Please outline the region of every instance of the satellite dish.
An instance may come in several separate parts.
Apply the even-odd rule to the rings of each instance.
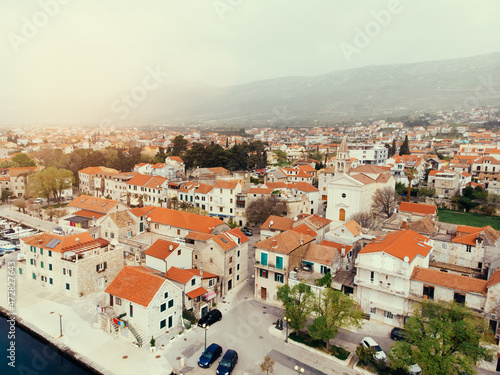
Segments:
[[[403,260],[404,260],[405,263],[409,263],[409,257],[407,256],[405,256]]]
[[[298,217],[296,216],[292,219],[295,221],[299,220],[298,219]]]
[[[274,224],[274,221],[271,220],[269,224],[270,224],[270,226]]]
[[[170,251],[174,250],[173,249],[173,245],[170,245],[169,248]]]

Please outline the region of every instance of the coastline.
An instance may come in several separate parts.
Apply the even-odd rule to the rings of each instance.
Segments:
[[[102,375],[105,373],[111,375],[111,373],[97,364],[93,362],[84,356],[76,352],[63,343],[55,341],[52,336],[44,332],[37,327],[15,314],[11,314],[9,310],[0,305],[0,316],[9,319],[14,318],[16,321],[16,327],[28,333],[46,345],[58,351],[60,355],[61,355],[92,374],[98,375]]]

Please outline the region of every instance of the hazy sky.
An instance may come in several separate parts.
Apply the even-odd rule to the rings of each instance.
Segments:
[[[151,91],[159,84],[176,81],[197,81],[217,86],[224,86],[290,75],[317,75],[337,70],[376,64],[403,63],[461,57],[500,51],[500,0],[402,0],[398,1],[352,0],[42,0],[1,0],[0,5],[0,123],[39,119],[52,120],[92,118],[94,109],[108,106],[113,99],[139,85]]]

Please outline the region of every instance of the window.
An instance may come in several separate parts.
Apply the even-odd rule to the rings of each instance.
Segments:
[[[389,311],[384,311],[384,316],[389,319],[393,319],[393,313]]]
[[[36,266],[36,260],[32,259],[30,259],[30,264]]]
[[[283,270],[283,257],[279,256],[276,256],[276,268],[281,270],[282,268]]]
[[[232,268],[229,268],[229,275],[233,274],[232,273]]]
[[[131,303],[129,306],[129,316],[132,317],[133,317],[133,306]]]
[[[44,268],[44,263],[42,260],[41,264],[41,268]]]
[[[454,295],[454,301],[458,303],[459,304],[465,304],[465,299],[466,297],[464,293],[455,292]]]
[[[173,325],[173,316],[170,316],[168,319],[168,328],[171,328]]]
[[[48,279],[44,276],[41,276],[41,281],[46,282],[47,280]]]
[[[466,245],[466,252],[471,253],[472,247],[472,245]]]
[[[196,283],[196,279],[193,278],[191,281],[191,286],[194,286]]]
[[[117,297],[115,297],[115,301],[116,305],[122,306],[120,305],[122,305],[122,301],[121,298]]]
[[[331,271],[331,269],[330,268],[323,265],[321,265],[321,270],[319,271],[323,274],[325,274]]]
[[[166,319],[164,319],[160,321],[160,329],[162,329],[166,327]]]
[[[172,308],[174,304],[174,300],[172,299],[171,298],[168,302],[168,308]]]
[[[232,255],[229,259],[229,263],[232,263],[233,260]]]
[[[49,270],[52,271],[52,264],[49,264],[48,267]]]
[[[19,274],[22,275],[22,268],[19,268]]]
[[[159,224],[155,224],[155,229],[159,229]]]
[[[33,280],[36,280],[36,274],[34,273],[32,273],[32,276]]]
[[[376,314],[377,310],[375,307],[371,307],[370,309],[370,313],[372,314]]]
[[[266,270],[260,269],[260,277],[264,278],[268,278],[268,271]]]
[[[284,281],[284,276],[283,274],[275,273],[275,281],[281,283],[285,282]]]
[[[162,312],[166,310],[166,305],[167,307],[166,303],[162,303],[164,304],[161,304],[160,308],[160,312]]]
[[[373,283],[374,283],[374,273],[372,270],[370,273],[370,282]]]
[[[240,268],[240,264],[237,264],[237,268],[235,269],[239,270]]]
[[[213,287],[215,284],[215,279],[211,278],[213,279],[209,279],[208,285],[209,287]]]
[[[423,288],[423,293],[424,299],[429,299],[433,300],[434,298],[434,287],[432,286],[424,285]]]
[[[237,257],[240,257],[240,250],[238,250],[237,253]]]
[[[40,255],[43,255],[43,250],[44,249],[40,248]]]
[[[165,292],[164,294],[164,298],[167,299],[169,294],[167,293],[169,292]]]
[[[265,266],[267,266],[267,262],[268,254],[263,252],[261,252],[261,264]]]
[[[49,284],[53,284],[53,279],[51,278],[49,278]]]
[[[344,193],[342,193],[342,198],[346,198],[346,194]]]
[[[114,232],[111,232],[110,235],[111,238],[114,238]]]
[[[107,267],[107,262],[102,262],[104,263],[97,264],[96,267],[96,272],[100,272],[104,271]]]
[[[66,283],[66,290],[70,290],[70,284],[68,283]]]

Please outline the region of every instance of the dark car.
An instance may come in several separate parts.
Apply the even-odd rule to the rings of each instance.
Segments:
[[[198,326],[202,327],[205,323],[207,327],[218,321],[222,319],[222,315],[220,311],[218,309],[214,309],[210,311],[207,314],[201,318],[198,323]]]
[[[245,227],[241,229],[241,232],[247,236],[251,236],[253,235],[253,231],[250,229]]]
[[[203,352],[198,361],[198,365],[203,368],[207,368],[221,356],[222,352],[222,347],[215,343],[212,343],[209,347],[208,346],[204,352]]]
[[[217,375],[230,375],[232,371],[237,363],[238,359],[238,355],[236,351],[231,349],[230,349],[226,351],[226,352],[219,363],[219,365],[216,371]]]
[[[390,338],[394,340],[403,340],[407,339],[405,337],[406,332],[405,330],[401,328],[396,327],[391,330]]]

